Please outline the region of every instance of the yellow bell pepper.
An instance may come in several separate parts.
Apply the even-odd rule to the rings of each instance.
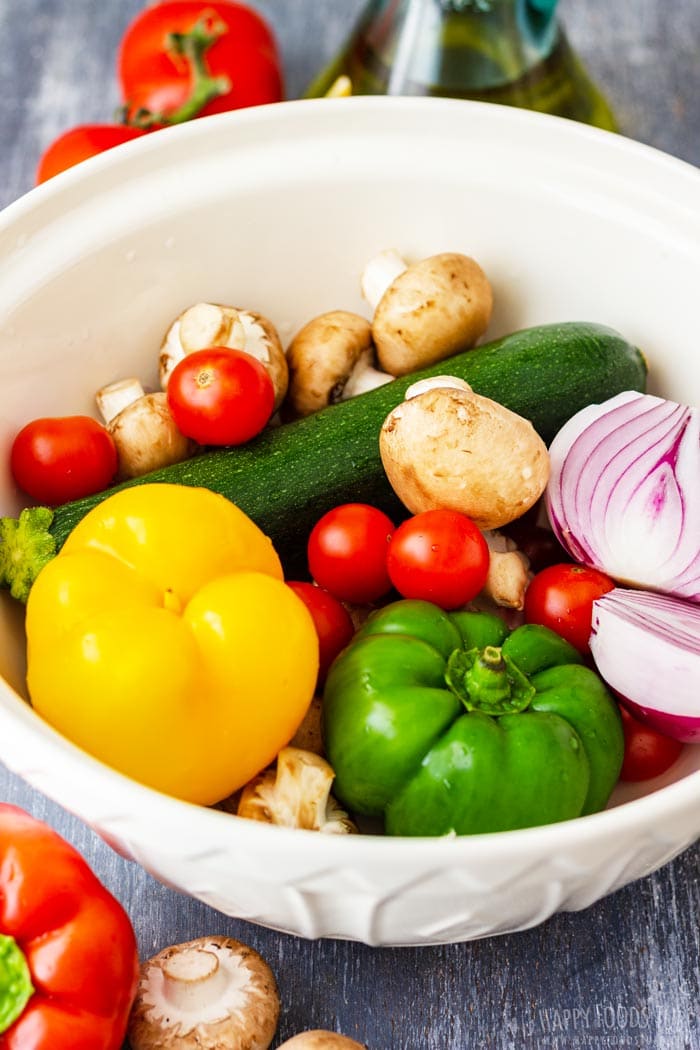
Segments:
[[[312,698],[318,669],[318,641],[312,619],[304,603],[285,585],[280,561],[270,541],[246,515],[225,498],[202,488],[146,483],[117,492],[97,505],[75,528],[57,556],[43,568],[32,587],[27,605],[27,679],[31,701],[37,712],[74,743],[116,769],[152,787],[191,802],[211,804],[231,794],[269,764],[296,731]]]

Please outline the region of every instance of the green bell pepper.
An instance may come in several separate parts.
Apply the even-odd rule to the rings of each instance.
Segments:
[[[503,831],[561,821],[603,809],[619,776],[623,754],[623,736],[618,708],[599,676],[583,664],[581,655],[556,633],[536,625],[524,625],[511,632],[499,617],[487,613],[464,611],[447,613],[429,602],[403,599],[374,612],[332,666],[325,685],[323,731],[328,758],[336,773],[334,793],[355,814],[383,817],[387,834],[422,836]]]

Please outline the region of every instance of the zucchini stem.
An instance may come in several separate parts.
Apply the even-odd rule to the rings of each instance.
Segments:
[[[0,586],[8,588],[13,598],[26,603],[32,584],[41,570],[56,554],[56,542],[50,531],[55,513],[50,508],[39,506],[22,510],[18,518],[0,517]]]

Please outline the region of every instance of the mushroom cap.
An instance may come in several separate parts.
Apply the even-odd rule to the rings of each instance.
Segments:
[[[441,253],[411,265],[393,281],[378,303],[372,323],[372,333],[380,366],[395,377],[405,375],[473,347],[488,326],[491,316],[493,301],[491,286],[483,270],[474,259],[459,253]]]
[[[361,1044],[350,1038],[331,1031],[321,1030],[309,1030],[298,1034],[278,1046],[278,1050],[367,1050],[366,1044]]]
[[[388,415],[380,433],[380,454],[387,477],[398,497],[412,513],[441,508],[455,510],[468,516],[482,529],[498,528],[518,518],[534,504],[543,492],[549,477],[549,457],[547,447],[529,422],[498,403],[465,390],[448,387],[434,387],[403,402]]]
[[[257,358],[269,373],[275,392],[274,410],[278,409],[286,396],[289,377],[286,357],[276,328],[267,318],[256,312],[226,305],[200,302],[183,311],[165,333],[160,352],[160,380],[162,388],[166,389],[172,369],[188,353],[215,346],[241,350]]]
[[[267,1050],[272,1042],[279,1020],[280,1002],[275,977],[265,960],[252,948],[232,938],[221,936],[211,936],[168,947],[142,965],[138,990],[129,1020],[128,1037],[131,1050],[241,1050]]]
[[[165,392],[155,392],[144,395],[126,406],[108,423],[108,429],[115,443],[118,456],[118,476],[122,478],[140,477],[154,470],[180,462],[191,456],[197,447],[195,443],[180,432],[171,414]]]
[[[339,398],[343,388],[355,367],[364,355],[374,355],[370,322],[351,311],[333,310],[313,318],[295,335],[287,350],[287,362],[289,369],[289,386],[287,402],[295,416],[305,416],[324,408]]]

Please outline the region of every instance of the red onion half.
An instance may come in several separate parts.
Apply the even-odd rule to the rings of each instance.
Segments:
[[[674,595],[700,603],[700,410],[649,395],[626,391],[599,405],[591,405],[575,415],[557,434],[550,447],[551,474],[545,500],[551,525],[560,543],[574,559],[604,572],[619,582]]]
[[[667,736],[686,742],[700,743],[700,606],[656,593],[616,588],[602,596],[593,603],[592,630],[590,648],[599,673],[636,718]]]

